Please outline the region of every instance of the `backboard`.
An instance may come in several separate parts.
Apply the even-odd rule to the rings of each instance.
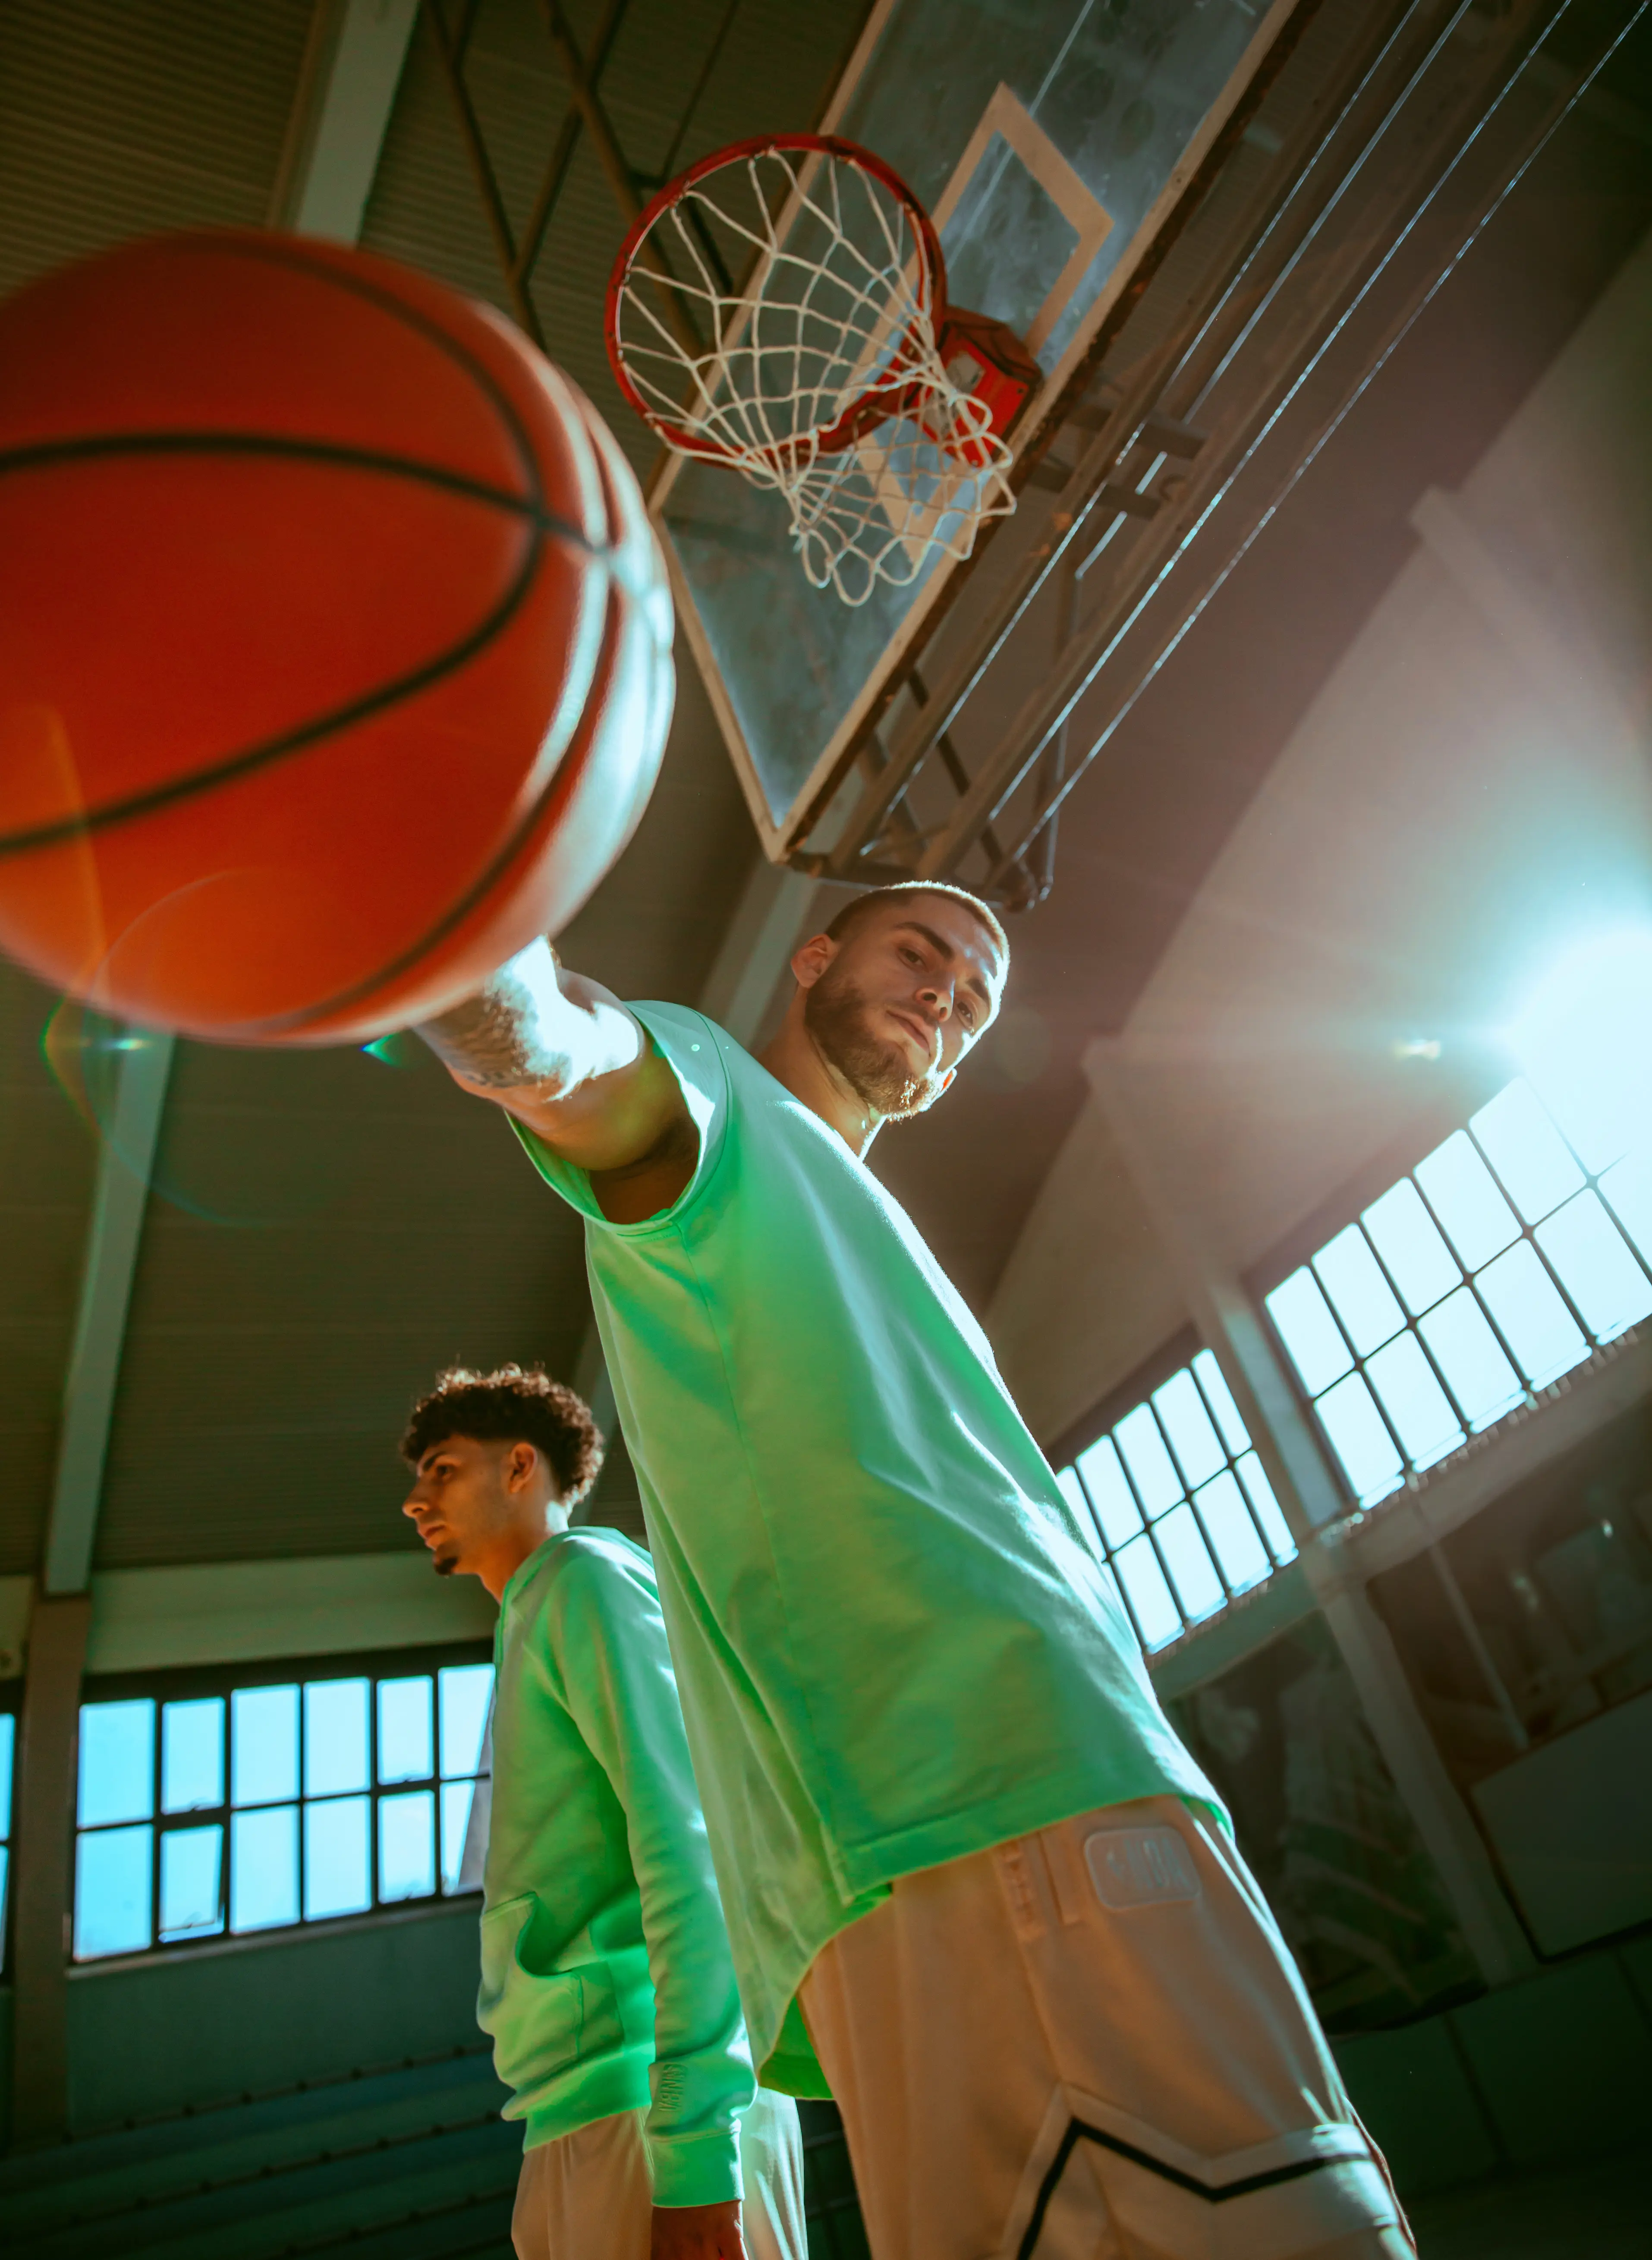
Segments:
[[[1024,439],[1077,371],[1141,257],[1294,9],[1291,0],[878,0],[820,126],[867,147],[895,168],[928,207],[941,237],[952,303],[1005,322],[1024,339],[1044,377],[1016,429]],[[956,561],[940,554],[906,586],[882,586],[855,609],[810,584],[795,552],[785,504],[722,466],[670,455],[649,494],[668,554],[679,610],[769,857],[781,862],[804,835],[890,677],[933,611]]]

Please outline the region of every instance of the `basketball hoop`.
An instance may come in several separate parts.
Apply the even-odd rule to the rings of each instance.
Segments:
[[[704,158],[660,191],[636,220],[621,250],[607,293],[607,337],[615,376],[630,404],[675,452],[733,466],[753,485],[784,497],[806,578],[858,606],[879,583],[907,585],[937,552],[967,558],[983,520],[1013,510],[1005,433],[1041,375],[1019,339],[1001,322],[948,309],[942,249],[927,213],[895,173],[868,150],[832,137],[795,135],[744,141]]]

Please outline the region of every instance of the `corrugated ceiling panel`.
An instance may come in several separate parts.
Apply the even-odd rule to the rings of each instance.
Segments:
[[[275,180],[311,17],[310,0],[11,0],[0,11],[0,291],[69,259],[136,234],[203,224],[261,225]]]
[[[676,170],[723,143],[762,132],[805,128],[818,113],[865,11],[862,0],[826,0],[802,9],[792,0],[741,0],[710,81],[683,132],[683,111],[726,14],[725,0],[629,0],[601,85],[603,100],[625,157],[639,174],[654,176],[669,158]],[[414,39],[367,217],[363,240],[504,306],[503,281],[429,25],[422,21]],[[588,139],[582,134],[533,276],[533,293],[548,347],[607,417],[640,472],[654,460],[655,442],[622,402],[609,372],[603,337],[603,298],[626,225]],[[485,0],[466,58],[466,80],[513,225],[519,228],[533,203],[569,100],[545,32],[539,0]],[[574,11],[580,38],[588,46],[595,9]]]
[[[64,1373],[74,1329],[97,1154],[95,1137],[48,1075],[39,1041],[55,1000],[30,978],[0,961],[0,1441],[7,1470],[0,1489],[0,1574],[27,1572],[34,1566],[51,1490]]]
[[[446,1362],[544,1361],[554,1372],[570,1371],[588,1315],[578,1220],[539,1180],[495,1111],[462,1098],[422,1048],[399,1070],[354,1052],[244,1054],[182,1046],[156,1169],[164,1198],[153,1201],[134,1291],[99,1538],[98,1566],[371,1550],[405,1542],[396,1442],[409,1404]]]

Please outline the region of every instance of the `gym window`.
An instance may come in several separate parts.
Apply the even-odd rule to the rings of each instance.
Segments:
[[[1081,1516],[1093,1522],[1144,1649],[1156,1652],[1225,1608],[1236,1596],[1259,1584],[1297,1554],[1286,1523],[1213,1355],[1202,1349],[1057,1473],[1057,1480]]]
[[[1572,1142],[1525,1078],[1517,1078],[1262,1298],[1355,1503],[1371,1507],[1551,1384],[1652,1311],[1652,1148],[1633,1152],[1574,1123]]]
[[[178,1674],[81,1705],[73,1949],[77,1962],[325,1920],[457,1892],[491,1695],[493,1666],[478,1657],[444,1661],[427,1654],[416,1661],[343,1668],[333,1658],[297,1668]]]
[[[0,1711],[0,1941],[8,1935],[10,1853],[12,1834],[13,1785],[15,1768],[16,1714],[10,1710]]]

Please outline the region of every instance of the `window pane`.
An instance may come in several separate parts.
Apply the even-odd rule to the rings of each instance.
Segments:
[[[1093,1527],[1093,1518],[1082,1485],[1074,1469],[1069,1467],[1055,1471],[1056,1483],[1087,1534]],[[445,1772],[447,1755],[446,1718],[444,1713],[442,1742]]]
[[[1225,1606],[1227,1598],[1191,1506],[1184,1503],[1155,1526],[1160,1549],[1184,1614],[1190,1621],[1198,1621]]]
[[[1595,1193],[1585,1190],[1534,1230],[1534,1237],[1596,1338],[1606,1341],[1652,1311],[1652,1284]]]
[[[297,1807],[288,1806],[234,1813],[232,1820],[231,1929],[238,1934],[298,1921]]]
[[[1409,1331],[1369,1360],[1365,1372],[1398,1434],[1406,1455],[1415,1468],[1423,1470],[1466,1441],[1459,1420],[1415,1335]]]
[[[444,1783],[440,1793],[442,1890],[447,1893],[458,1889],[475,1788],[470,1779]]]
[[[1652,1264],[1652,1148],[1629,1156],[1612,1168],[1599,1181],[1600,1190],[1611,1205],[1625,1231],[1647,1262]]]
[[[486,1663],[444,1668],[438,1675],[440,1759],[443,1776],[475,1775],[480,1763],[493,1684],[493,1666]],[[1081,1527],[1089,1531],[1091,1519],[1081,1491],[1068,1470],[1062,1485],[1079,1516]]]
[[[1145,1648],[1151,1652],[1179,1636],[1184,1627],[1149,1540],[1144,1534],[1126,1546],[1114,1556],[1112,1565],[1133,1611]]]
[[[1236,1464],[1236,1471],[1277,1563],[1284,1564],[1296,1558],[1298,1550],[1288,1525],[1257,1455],[1253,1450],[1241,1457]]]
[[[80,1713],[77,1819],[82,1827],[149,1818],[154,1809],[154,1701],[147,1699],[121,1702],[82,1705]]]
[[[435,1890],[434,1828],[434,1799],[432,1792],[427,1791],[380,1799],[379,1805],[379,1898],[382,1903],[429,1895]]]
[[[381,1784],[428,1777],[433,1770],[431,1678],[422,1676],[381,1681],[378,1685],[378,1778]]]
[[[9,1838],[11,1807],[15,1719],[12,1713],[0,1713],[0,1842]]]
[[[1197,1494],[1195,1501],[1221,1570],[1230,1587],[1237,1593],[1260,1582],[1269,1574],[1272,1566],[1233,1473],[1225,1471]]]
[[[1511,1084],[1470,1119],[1470,1127],[1523,1218],[1534,1224],[1584,1184],[1584,1173],[1527,1083],[1522,1077]]]
[[[1463,1287],[1421,1320],[1419,1328],[1441,1370],[1472,1431],[1487,1427],[1525,1398],[1526,1391],[1471,1291]]]
[[[220,1806],[224,1803],[224,1753],[225,1704],[220,1698],[165,1704],[161,1716],[162,1812],[171,1813]]]
[[[1305,1389],[1312,1396],[1350,1369],[1353,1360],[1319,1286],[1306,1267],[1299,1269],[1265,1298],[1266,1306],[1294,1362]]]
[[[234,1691],[232,1697],[232,1802],[236,1805],[257,1805],[295,1798],[298,1793],[298,1691],[296,1684]]]
[[[1367,1506],[1391,1494],[1403,1480],[1403,1468],[1395,1446],[1361,1375],[1350,1375],[1317,1401],[1316,1408],[1359,1504]]]
[[[306,1684],[304,1692],[304,1793],[323,1796],[368,1788],[368,1681],[365,1677]]]
[[[1113,1437],[1134,1481],[1141,1502],[1149,1520],[1182,1498],[1184,1491],[1149,1406],[1139,1405],[1114,1427]]]
[[[1518,1222],[1466,1132],[1457,1131],[1419,1165],[1413,1174],[1466,1269],[1472,1272],[1518,1237]]]
[[[223,1929],[221,1885],[222,1827],[212,1826],[163,1833],[161,1843],[161,1884],[160,1937],[166,1942],[218,1933]]]
[[[1363,1212],[1362,1222],[1412,1313],[1418,1315],[1461,1283],[1461,1271],[1412,1183],[1404,1178]]]
[[[1225,1465],[1226,1455],[1190,1371],[1184,1369],[1154,1393],[1153,1401],[1184,1480],[1190,1488],[1205,1482]]]
[[[1076,1465],[1091,1498],[1105,1540],[1110,1548],[1122,1546],[1141,1528],[1141,1519],[1111,1438],[1104,1437],[1080,1455]]]
[[[77,1959],[84,1959],[147,1949],[151,1944],[151,1892],[152,1827],[143,1826],[113,1828],[81,1835],[77,1841],[74,1952]]]
[[[1191,1368],[1201,1387],[1229,1453],[1240,1453],[1249,1448],[1250,1440],[1214,1355],[1207,1349],[1197,1353]]]
[[[304,1808],[304,1913],[309,1920],[365,1911],[372,1905],[369,1855],[369,1798],[360,1796],[307,1804]]]
[[[1475,1284],[1533,1387],[1541,1387],[1587,1356],[1591,1348],[1529,1242],[1521,1242],[1477,1276]]]
[[[1362,1356],[1389,1339],[1405,1325],[1405,1315],[1364,1235],[1356,1225],[1340,1232],[1313,1259],[1313,1267],[1357,1352]]]

